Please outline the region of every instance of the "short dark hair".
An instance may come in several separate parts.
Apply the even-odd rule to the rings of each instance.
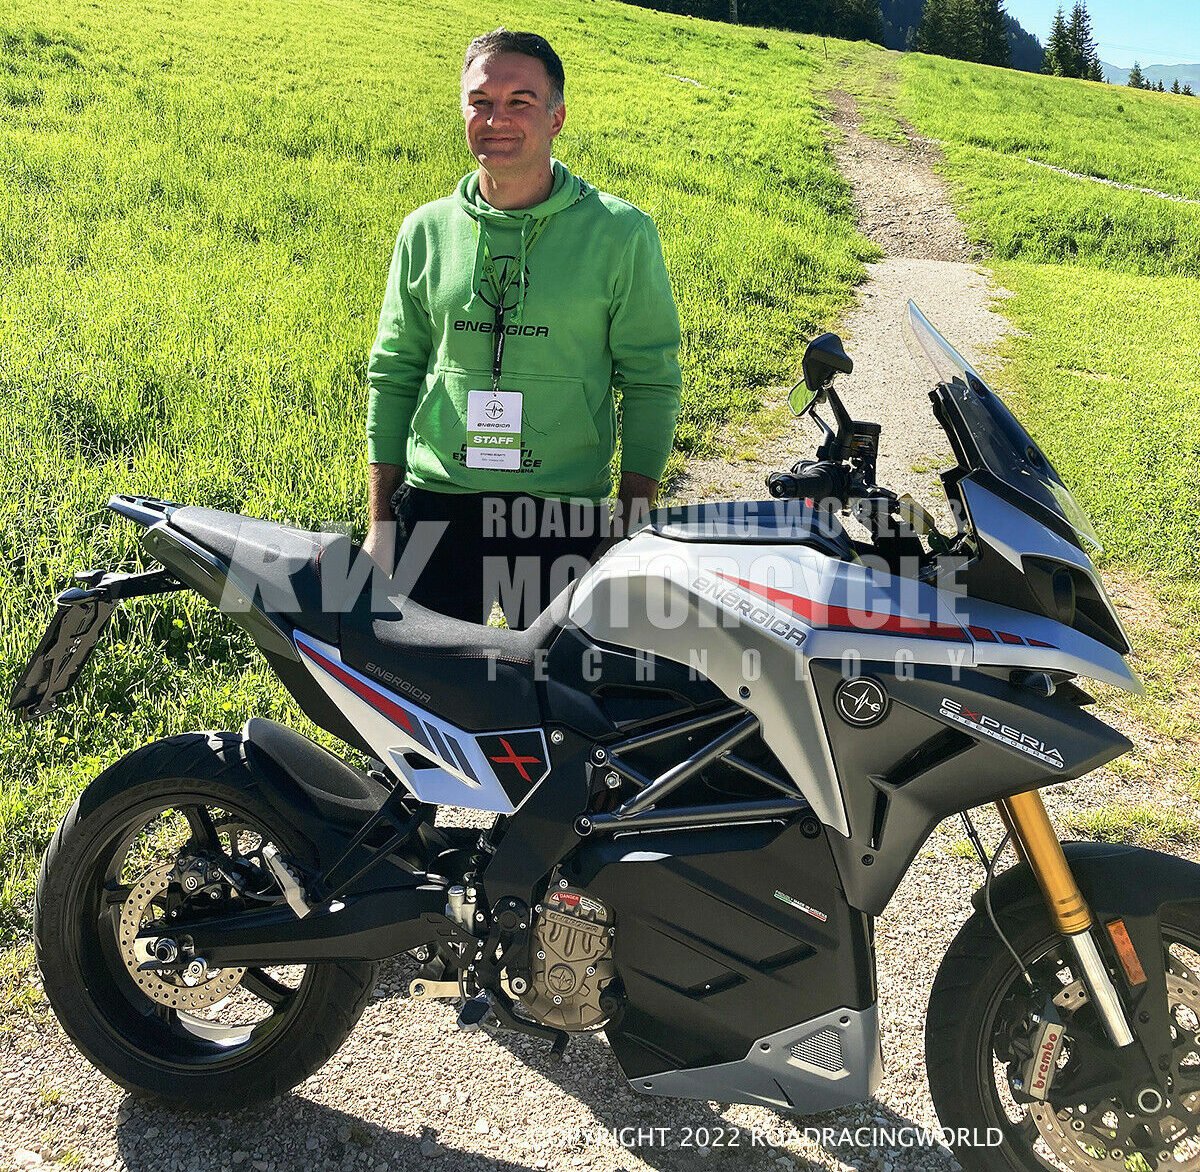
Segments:
[[[515,53],[534,58],[542,62],[551,81],[550,109],[555,110],[564,103],[565,71],[560,57],[545,39],[536,33],[513,31],[500,27],[471,41],[466,50],[462,72],[463,76],[474,61],[480,57],[501,53]]]

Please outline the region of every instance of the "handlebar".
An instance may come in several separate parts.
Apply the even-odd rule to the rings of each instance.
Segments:
[[[844,464],[825,461],[796,463],[789,473],[774,472],[769,475],[766,482],[770,495],[777,499],[795,499],[810,498],[817,502],[833,499],[843,504],[850,490],[851,470]]]

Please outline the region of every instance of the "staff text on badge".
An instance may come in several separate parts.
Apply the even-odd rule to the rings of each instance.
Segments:
[[[466,463],[468,468],[518,471],[520,467],[521,445],[522,393],[508,391],[477,390],[468,392]]]

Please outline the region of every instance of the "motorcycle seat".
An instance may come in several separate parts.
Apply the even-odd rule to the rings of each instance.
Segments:
[[[276,614],[303,631],[334,645],[340,638],[340,607],[329,605],[321,581],[320,564],[322,557],[335,542],[350,543],[343,534],[305,531],[258,518],[197,506],[184,506],[172,511],[168,525],[229,565],[238,582],[267,613]]]
[[[404,598],[389,610],[379,610],[366,590],[342,623],[341,653],[345,663],[467,732],[482,732],[536,727],[541,721],[535,674],[540,652],[549,646],[565,621],[572,588],[568,586],[527,629],[519,631],[466,622],[430,610]]]

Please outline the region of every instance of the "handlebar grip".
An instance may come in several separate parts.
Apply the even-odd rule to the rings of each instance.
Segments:
[[[789,473],[772,473],[767,480],[768,492],[777,499],[793,499],[810,498],[817,502],[838,496],[838,486],[832,471],[827,467],[815,466],[807,469],[795,470]]]

